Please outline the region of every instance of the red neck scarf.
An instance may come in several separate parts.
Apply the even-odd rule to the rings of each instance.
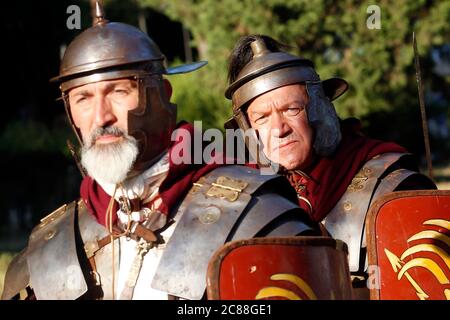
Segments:
[[[344,121],[342,124],[342,140],[336,151],[332,156],[320,158],[313,166],[305,171],[309,178],[296,173],[287,176],[296,190],[298,194],[308,199],[311,203],[313,210],[310,215],[313,220],[317,222],[323,220],[336,204],[343,195],[354,177],[365,163],[377,155],[392,152],[406,152],[406,149],[394,143],[380,141],[363,136],[358,130],[356,126],[350,126]],[[300,205],[309,213],[309,207],[304,201],[300,201]]]
[[[216,163],[217,161],[212,160],[208,163],[197,164],[175,164],[172,160],[170,150],[175,147],[179,150],[190,150],[191,163],[193,163],[194,158],[192,153],[193,147],[194,127],[190,124],[185,122],[181,122],[177,125],[177,129],[183,129],[190,134],[190,141],[185,141],[179,130],[175,140],[169,148],[169,171],[167,177],[162,183],[159,189],[159,195],[162,201],[158,210],[167,216],[174,207],[187,193],[194,183],[201,177],[221,165]],[[81,197],[84,201],[89,211],[96,219],[101,224],[106,226],[106,212],[111,196],[107,194],[95,180],[86,175],[81,184],[80,191]],[[118,203],[114,200],[113,213],[113,224],[117,219]],[[218,155],[212,159],[223,156]],[[180,148],[180,144],[183,144],[183,148]]]

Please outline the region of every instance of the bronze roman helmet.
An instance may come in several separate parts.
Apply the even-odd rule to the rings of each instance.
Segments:
[[[234,50],[241,56],[251,53],[251,58],[242,68],[234,79],[230,77],[230,84],[225,93],[225,97],[232,100],[233,114],[232,118],[225,123],[226,128],[247,130],[250,126],[246,113],[249,103],[255,98],[267,92],[280,87],[297,83],[305,85],[309,98],[309,102],[306,108],[308,120],[315,133],[314,150],[317,155],[327,156],[333,153],[337,147],[341,139],[339,120],[331,101],[343,94],[348,88],[347,82],[339,78],[333,78],[321,81],[319,75],[315,72],[313,62],[309,60],[281,51],[277,48],[272,51],[267,48],[266,39],[274,40],[266,36],[255,35],[242,38]],[[261,159],[260,151],[248,149],[255,159]],[[253,141],[252,146],[259,145]],[[253,139],[258,138],[253,134]],[[246,145],[249,146],[248,139]]]
[[[78,139],[82,144],[80,132],[75,126],[71,117],[68,93],[73,88],[94,82],[124,78],[134,78],[137,82],[139,93],[139,104],[137,108],[128,112],[128,134],[137,139],[139,146],[139,155],[133,167],[133,172],[140,171],[156,160],[169,146],[172,132],[176,124],[176,105],[170,103],[165,91],[162,75],[178,74],[193,71],[208,63],[203,61],[170,68],[166,68],[164,64],[164,57],[159,48],[149,36],[135,27],[122,23],[110,22],[104,18],[103,10],[97,1],[96,10],[96,21],[93,26],[85,30],[70,43],[66,50],[61,63],[59,75],[50,80],[59,83],[67,114]]]

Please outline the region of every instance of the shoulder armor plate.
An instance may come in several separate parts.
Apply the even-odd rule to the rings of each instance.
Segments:
[[[409,155],[404,153],[386,153],[367,161],[354,178],[344,194],[333,209],[327,216],[324,222],[325,227],[332,237],[343,241],[348,245],[349,253],[349,264],[351,272],[363,271],[365,260],[365,256],[360,258],[361,252],[361,248],[365,246],[365,233],[364,226],[366,215],[371,203],[376,200],[379,196],[395,190],[400,183],[410,176],[419,173],[405,169],[398,169],[393,171],[386,175],[385,174],[393,165]]]
[[[20,291],[26,288],[29,284],[29,275],[27,263],[26,258],[26,249],[24,249],[16,256],[14,258],[9,265],[5,276],[3,292],[1,298],[3,300],[9,300],[16,296]]]
[[[75,235],[75,217],[77,206],[77,202],[75,201],[62,207],[42,220],[41,224],[36,227],[31,234],[28,246],[28,264],[30,275],[30,283],[33,289],[37,299],[54,300],[72,300],[77,298],[87,291],[87,285],[85,280],[78,260]]]
[[[42,219],[40,224],[35,227],[31,233],[27,247],[22,258],[27,266],[26,274],[29,274],[29,281],[32,288],[37,299],[75,299],[81,296],[87,289],[86,283],[78,260],[75,233],[75,214],[77,210],[77,201],[64,205]],[[17,272],[24,272],[23,269]]]
[[[186,299],[201,299],[206,289],[206,274],[208,262],[213,253],[227,241],[249,238],[253,237],[273,220],[290,210],[300,210],[297,205],[277,194],[273,189],[282,190],[288,192],[292,189],[286,179],[278,175],[260,175],[258,170],[242,166],[225,166],[214,170],[202,178],[190,191],[180,206],[175,216],[178,222],[174,232],[166,247],[153,279],[152,287]],[[295,235],[311,228],[297,220],[296,226],[284,226],[286,232],[295,232]]]
[[[107,235],[107,230],[99,224],[95,220],[88,212],[82,201],[76,201],[62,206],[41,220],[41,223],[34,228],[30,236],[27,248],[14,258],[9,267],[5,280],[5,289],[2,295],[2,299],[10,299],[30,284],[37,299],[59,299],[70,300],[77,299],[85,293],[88,288],[77,253],[77,238],[75,233],[79,231],[84,244],[84,249],[88,258],[92,256],[98,249],[97,241]],[[79,228],[75,226],[76,221]]]

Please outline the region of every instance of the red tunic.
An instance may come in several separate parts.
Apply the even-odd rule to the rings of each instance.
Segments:
[[[300,200],[300,206],[306,210],[314,221],[318,222],[324,219],[342,197],[353,178],[359,171],[365,163],[377,155],[392,152],[406,152],[406,149],[394,143],[384,142],[366,137],[359,133],[358,129],[344,123],[342,126],[342,141],[333,155],[316,160],[312,166],[304,171],[306,175],[290,172],[288,178],[300,196],[304,197],[309,200],[312,206],[312,213],[305,201]]]
[[[331,156],[321,158],[305,171],[308,177],[293,173],[287,176],[291,183],[296,189],[298,194],[310,201],[313,210],[310,214],[313,221],[321,221],[337,203],[344,193],[353,178],[365,163],[376,155],[391,152],[406,152],[405,148],[393,143],[388,143],[368,138],[359,134],[355,128],[343,124],[342,140],[336,152]],[[169,171],[167,176],[160,186],[160,195],[162,203],[158,210],[167,215],[171,210],[188,192],[194,182],[207,173],[222,165],[213,163],[196,165],[190,164],[182,164],[176,165],[170,160]],[[86,177],[82,182],[80,190],[81,195],[89,210],[96,218],[99,223],[105,225],[105,216],[107,207],[111,197],[103,190],[99,184],[90,177]],[[182,121],[177,127],[188,130],[192,134],[194,129],[192,125]],[[114,211],[113,222],[117,218],[115,213],[118,209],[118,203],[114,202],[113,213]],[[299,205],[309,212],[309,207],[304,201],[300,201]],[[170,148],[172,148],[179,143],[187,142],[177,138]]]
[[[158,209],[163,214],[168,215],[173,207],[184,197],[195,182],[201,177],[212,170],[222,165],[214,163],[211,159],[211,163],[195,164],[174,164],[170,156],[171,154],[169,149],[169,168],[168,175],[162,183],[159,189],[159,193],[162,203]],[[85,203],[89,211],[96,219],[102,225],[106,226],[106,212],[111,196],[107,194],[95,180],[88,176],[83,179],[81,184],[80,191],[81,196]],[[179,134],[170,147],[173,148],[180,143],[187,144],[183,150],[191,150],[193,139],[194,128],[191,124],[184,122],[180,122],[177,127],[179,129],[184,129],[190,132],[191,136],[191,145],[188,145],[189,141],[184,141]],[[114,200],[113,215],[113,224],[117,218],[116,213],[118,209],[118,203]],[[223,155],[216,155],[218,157]]]

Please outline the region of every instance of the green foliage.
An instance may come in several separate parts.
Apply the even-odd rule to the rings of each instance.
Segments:
[[[376,3],[381,9],[381,29],[368,29],[366,22],[371,13],[367,13],[368,6],[374,3],[368,0],[344,0],[340,1],[322,0],[252,0],[245,1],[229,0],[186,0],[176,1],[154,0],[138,0],[142,6],[149,6],[184,24],[193,34],[193,45],[198,49],[200,58],[209,60],[208,73],[183,88],[197,92],[208,92],[208,101],[219,101],[226,87],[226,66],[229,53],[240,36],[255,33],[267,34],[295,48],[293,52],[313,60],[319,73],[323,79],[333,76],[341,76],[350,83],[350,91],[335,103],[340,116],[362,116],[375,111],[392,111],[401,106],[417,107],[417,93],[413,63],[412,32],[416,30],[420,53],[423,59],[432,47],[450,41],[450,1],[402,0],[395,1],[381,0]],[[228,106],[220,103],[207,110],[215,110],[221,114],[231,114],[229,101]],[[198,104],[194,107],[182,106],[192,111],[198,119],[202,113],[201,108]],[[424,72],[425,77],[430,75]],[[223,117],[219,116],[216,121]]]
[[[177,105],[178,113],[178,120],[186,120],[190,122],[197,120],[203,121],[203,129],[214,127],[218,127],[222,128],[224,123],[227,118],[228,114],[227,106],[228,102],[223,95],[217,94],[217,90],[212,90],[207,86],[202,86],[205,76],[208,72],[209,65],[207,65],[195,72],[186,74],[175,75],[168,77],[173,87],[173,93],[171,101]]]
[[[0,133],[0,152],[10,154],[23,154],[36,152],[47,153],[61,153],[69,157],[70,154],[66,146],[66,140],[70,138],[73,142],[73,134],[70,130],[69,126],[66,124],[51,129],[41,122],[31,120],[26,121],[15,121],[8,124],[2,133]]]

